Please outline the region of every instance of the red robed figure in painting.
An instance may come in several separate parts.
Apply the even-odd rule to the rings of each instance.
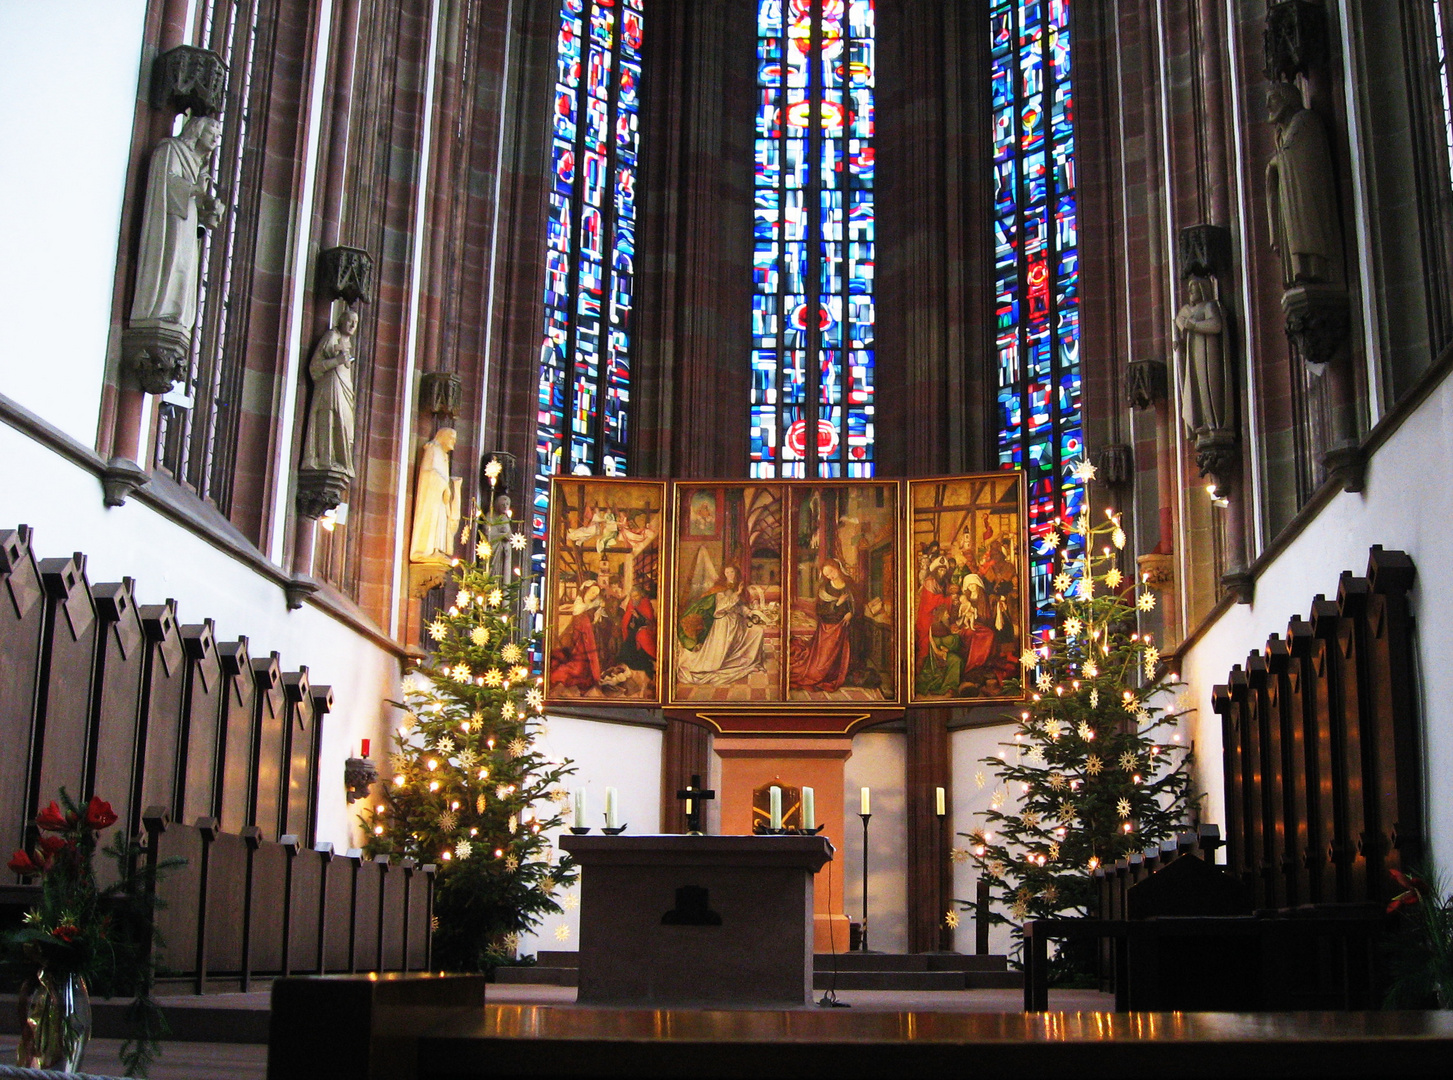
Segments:
[[[561,636],[559,646],[550,653],[550,683],[552,688],[560,686],[583,691],[598,686],[602,671],[593,623],[593,612],[599,605],[599,587],[592,584],[578,596],[572,609],[572,619]]]
[[[817,627],[806,643],[792,642],[791,684],[793,688],[831,692],[840,689],[847,676],[851,663],[849,624],[853,615],[853,599],[849,582],[840,562],[833,558],[823,564],[815,602]]]

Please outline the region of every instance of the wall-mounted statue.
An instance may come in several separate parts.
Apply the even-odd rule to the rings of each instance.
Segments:
[[[125,347],[127,365],[144,391],[163,394],[182,376],[196,318],[200,251],[199,228],[214,229],[222,219],[223,205],[209,190],[209,160],[220,139],[221,123],[212,117],[194,116],[187,121],[180,135],[162,139],[152,153],[142,214],[142,234],[137,260],[137,276]]]
[[[1267,199],[1272,245],[1280,256],[1284,288],[1308,284],[1340,283],[1342,276],[1342,241],[1334,173],[1328,133],[1320,115],[1304,107],[1301,92],[1293,83],[1273,83],[1267,93],[1268,117],[1277,126],[1277,148],[1266,169]]]
[[[344,309],[331,329],[324,333],[315,346],[309,362],[309,373],[312,383],[312,394],[302,461],[302,469],[340,473],[351,479],[355,474],[353,455],[355,423],[355,392],[353,376],[355,341],[359,318],[353,309]]]
[[[496,578],[506,581],[512,580],[514,552],[509,542],[515,524],[511,517],[512,501],[508,495],[500,494],[494,499],[490,513],[485,518],[484,536],[491,546],[490,573]]]
[[[1182,418],[1188,433],[1196,439],[1197,460],[1202,476],[1211,475],[1222,489],[1236,461],[1236,389],[1224,345],[1225,314],[1209,279],[1193,276],[1188,283],[1188,299],[1175,316],[1175,337],[1182,397]]]
[[[448,565],[454,554],[454,543],[460,520],[462,478],[450,476],[450,455],[456,444],[457,434],[453,427],[440,429],[422,449],[416,491],[409,558],[411,562]]]

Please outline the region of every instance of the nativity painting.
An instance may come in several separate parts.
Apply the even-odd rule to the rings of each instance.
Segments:
[[[894,614],[898,594],[898,486],[894,483],[792,484],[789,489],[792,553],[789,589],[788,700],[880,704],[899,701],[899,650]]]
[[[909,482],[910,519],[909,526],[913,603],[910,703],[980,703],[1019,699],[1023,695],[1005,688],[1019,673],[1018,663],[1026,628],[1022,475],[1015,471],[980,475]]]
[[[660,483],[571,477],[551,481],[551,536],[545,586],[547,605],[545,656],[547,699],[557,702],[587,700],[654,704],[659,702],[658,673],[659,644],[657,612],[666,485]]]
[[[766,703],[782,701],[782,569],[784,549],[783,489],[781,485],[676,485],[670,701]]]

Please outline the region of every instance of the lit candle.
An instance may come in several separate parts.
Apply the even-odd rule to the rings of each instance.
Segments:
[[[606,822],[608,828],[614,828],[618,827],[617,815],[617,790],[613,787],[606,787]]]
[[[781,788],[774,785],[769,788],[769,797],[770,829],[779,831],[782,827],[782,817]]]
[[[944,787],[940,786],[936,788],[936,815],[942,817],[946,815],[946,799]]]
[[[815,814],[815,793],[813,787],[803,787],[801,796],[802,816],[802,826],[805,831],[810,831],[816,827]]]
[[[870,789],[866,786],[861,788],[860,805],[861,805],[860,814],[867,815],[871,813],[870,808]]]
[[[586,798],[584,789],[577,789],[574,794],[574,828],[586,828]]]

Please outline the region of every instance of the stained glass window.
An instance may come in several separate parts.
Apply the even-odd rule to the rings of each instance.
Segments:
[[[996,274],[995,287],[998,406],[998,462],[1002,468],[1023,468],[1029,497],[1031,599],[1037,623],[1049,618],[1055,551],[1083,504],[1084,486],[1070,471],[1084,453],[1079,331],[1078,252],[1069,0],[991,0],[991,77],[994,157]],[[1070,557],[1081,554],[1079,534],[1070,534]]]
[[[550,474],[623,475],[627,470],[631,327],[635,243],[643,0],[563,0],[558,28],[552,140],[552,180],[548,210],[544,327],[540,352],[535,489],[532,519],[535,571],[542,571]]]
[[[753,323],[750,474],[755,477],[873,476],[874,412],[874,0],[758,0]]]

